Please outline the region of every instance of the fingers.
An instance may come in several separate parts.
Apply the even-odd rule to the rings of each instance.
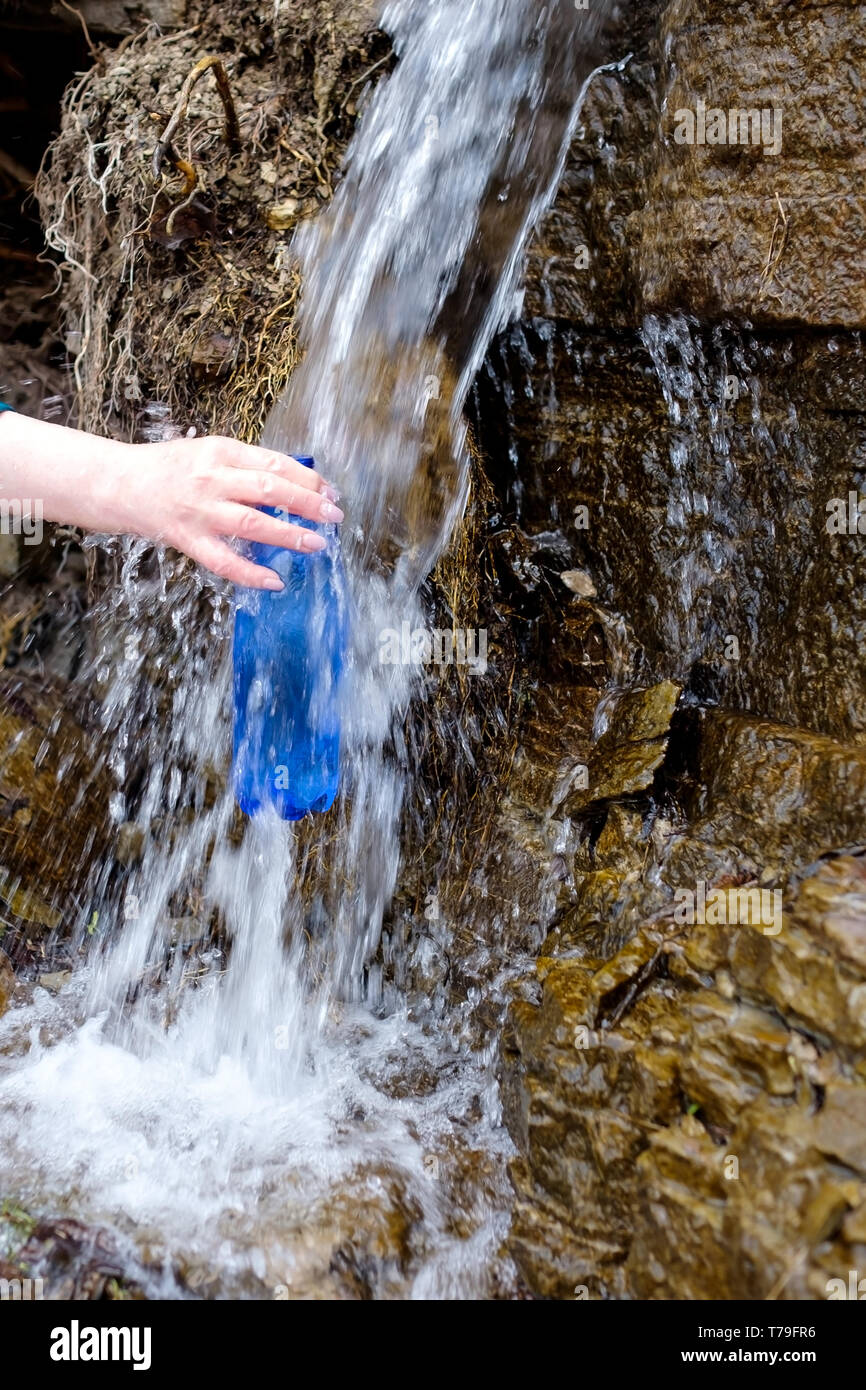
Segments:
[[[328,497],[276,472],[265,472],[243,468],[221,470],[218,480],[223,497],[227,502],[244,503],[254,506],[279,507],[308,520],[327,523],[340,523],[345,515]],[[309,472],[301,467],[302,474]]]
[[[322,536],[305,528],[273,518],[257,510],[232,503],[224,503],[214,509],[212,519],[213,527],[222,535],[227,535],[302,552],[312,552],[324,549],[327,543]]]
[[[267,515],[258,508],[280,508],[299,518],[317,523],[340,524],[344,513],[335,505],[337,493],[319,474],[288,455],[221,437],[210,436],[202,439],[173,442],[171,446],[142,445],[156,460],[150,473],[163,471],[166,485],[160,490],[151,486],[148,495],[168,495],[168,501],[153,510],[146,533],[177,547],[216,575],[242,587],[279,591],[284,585],[275,572],[234,551],[224,538],[232,537],[305,553],[323,549],[327,543],[317,532]]]
[[[278,591],[284,587],[278,575],[268,568],[255,564],[233,551],[228,544],[214,537],[205,536],[180,546],[190,557],[219,577],[246,588]]]
[[[228,438],[217,438],[214,442],[219,446],[220,461],[231,468],[242,469],[269,474],[300,485],[304,489],[329,496],[331,500],[336,501],[336,491],[317,471],[297,462],[292,456],[258,446],[244,444]]]

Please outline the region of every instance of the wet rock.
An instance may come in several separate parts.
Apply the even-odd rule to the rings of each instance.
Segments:
[[[843,1224],[843,1233],[846,1240],[852,1244],[866,1245],[866,1202],[845,1216]]]
[[[857,1049],[866,1043],[866,995],[861,974],[844,969],[832,956],[817,949],[808,934],[793,925],[785,928],[777,939],[766,935],[763,929],[745,925],[732,928],[697,926],[684,947],[685,958],[698,970],[709,968],[711,960],[727,967],[741,992],[771,1007],[775,1006],[798,1024],[824,1040],[834,1039],[848,1049]]]
[[[866,1086],[837,1083],[827,1087],[822,1107],[815,1124],[815,1143],[822,1153],[836,1159],[861,1176],[866,1178]]]
[[[597,596],[597,590],[591,577],[587,572],[579,570],[571,570],[560,573],[560,579],[570,591],[582,598],[591,598]]]
[[[675,682],[666,681],[646,690],[629,690],[617,701],[607,727],[592,749],[589,760],[588,785],[569,796],[564,805],[565,814],[573,815],[588,803],[644,790],[650,786],[667,750],[667,735],[681,689]]]
[[[60,1300],[142,1299],[143,1293],[125,1271],[126,1259],[119,1253],[115,1238],[107,1231],[71,1219],[28,1221],[27,1237],[16,1253],[16,1260],[34,1276],[45,1280],[45,1298]]]
[[[532,249],[524,319],[491,357],[492,372],[480,386],[478,435],[500,495],[515,501],[502,520],[529,535],[559,527],[557,575],[588,572],[605,611],[622,614],[621,644],[611,648],[616,678],[639,709],[642,692],[664,680],[678,687],[656,721],[617,736],[617,708],[587,756],[586,785],[569,788],[558,805],[567,891],[560,896],[535,969],[515,992],[502,1040],[502,1090],[507,1124],[518,1147],[511,1249],[531,1290],[542,1297],[827,1298],[829,1281],[862,1263],[864,916],[866,670],[862,643],[866,558],[857,522],[866,426],[866,371],[855,327],[863,323],[861,196],[851,110],[852,67],[836,82],[842,50],[859,51],[859,7],[759,5],[744,19],[735,3],[700,14],[690,0],[646,8],[636,28],[633,63],[595,78],[558,198]],[[674,111],[703,99],[721,107],[782,106],[784,139],[778,158],[749,147],[677,145],[669,128]],[[701,893],[713,895],[720,916],[696,907]],[[762,337],[761,324],[792,329]]]
[[[134,822],[124,822],[118,827],[115,848],[115,856],[119,863],[129,867],[139,862],[143,855],[146,836],[146,832],[142,826]]]
[[[861,7],[754,5],[745,23],[733,4],[707,14],[692,0],[678,0],[630,15],[619,51],[633,53],[629,64],[595,75],[554,208],[541,228],[530,256],[524,319],[493,363],[509,400],[482,402],[479,440],[491,460],[512,458],[521,490],[518,520],[527,529],[548,527],[553,510],[570,546],[569,567],[589,570],[603,602],[626,616],[649,662],[646,679],[679,679],[702,698],[849,739],[866,731],[862,631],[866,551],[846,499],[861,496],[866,366],[854,326],[863,323],[861,195],[855,109]],[[742,144],[678,144],[673,137],[674,114],[702,101],[722,109],[781,109],[784,141],[778,157]],[[842,532],[826,530],[831,509],[847,512]],[[791,333],[760,335],[759,324],[792,325]]]
[[[639,870],[633,867],[627,872],[604,869],[576,873],[574,885],[568,901],[562,907],[542,947],[542,955],[555,957],[561,954],[574,953],[584,957],[602,958],[615,952],[629,936],[633,928],[631,919],[635,906],[635,891],[639,886]]]
[[[744,13],[733,6],[721,6],[711,15],[694,0],[675,0],[665,9],[661,31],[666,61],[660,97],[656,166],[649,181],[646,212],[636,214],[631,231],[640,238],[640,281],[646,303],[667,308],[684,307],[701,316],[736,315],[758,322],[866,325],[866,296],[860,271],[866,246],[866,223],[859,170],[860,139],[851,114],[860,101],[859,71],[863,63],[863,6],[809,5],[781,9],[767,0]],[[705,129],[706,139],[676,140],[677,112],[697,113],[698,103],[724,113],[724,129]],[[765,112],[760,138],[741,129],[740,113]]]
[[[516,754],[509,787],[510,798],[518,805],[539,813],[556,806],[575,784],[581,785],[586,781],[591,755],[592,716],[597,703],[597,690],[585,687],[554,687],[536,692],[532,714],[525,722],[521,744]]]
[[[0,690],[0,825],[3,841],[4,878],[0,893],[30,930],[57,927],[62,920],[72,925],[74,895],[81,887],[94,860],[107,852],[111,834],[108,812],[109,785],[90,736],[58,703],[56,695],[25,678],[7,676]]]
[[[645,206],[647,180],[654,163],[657,119],[656,68],[658,49],[657,25],[661,0],[651,0],[639,10],[632,8],[625,30],[612,40],[611,53],[618,57],[630,52],[632,58],[617,69],[595,73],[582,111],[579,130],[570,150],[557,199],[538,232],[529,252],[525,306],[527,316],[591,325],[632,326],[637,312],[637,282],[633,263],[634,239],[630,220]]]
[[[625,615],[646,660],[642,683],[665,677],[688,685],[699,698],[851,740],[866,730],[863,645],[858,639],[866,590],[866,548],[850,516],[849,495],[861,496],[863,450],[866,446],[866,362],[854,341],[829,330],[823,336],[747,343],[739,330],[664,320],[644,332],[650,354],[638,339],[609,337],[568,323],[525,322],[493,359],[496,373],[509,383],[508,411],[486,379],[479,442],[502,473],[503,490],[519,479],[521,524],[528,529],[550,525],[550,478],[556,479],[554,504],[569,548],[569,567],[590,571],[602,604]],[[827,531],[835,504],[845,512],[841,531]]]
[[[39,894],[22,887],[20,879],[0,864],[0,898],[14,915],[32,926],[54,929],[61,924],[62,914],[46,902]]]
[[[542,996],[512,1004],[502,1044],[502,1089],[507,1123],[521,1154],[511,1171],[516,1193],[511,1248],[528,1286],[543,1297],[572,1298],[577,1285],[591,1297],[694,1298],[827,1297],[827,1280],[856,1265],[857,1219],[863,1191],[866,1078],[862,1073],[864,974],[856,909],[863,881],[862,856],[842,854],[810,863],[818,814],[805,776],[805,796],[782,799],[781,834],[789,837],[781,927],[750,920],[683,920],[669,900],[671,864],[686,836],[664,836],[655,843],[634,808],[614,806],[606,863],[646,856],[641,891],[624,895],[615,868],[593,871],[568,920],[549,936],[536,968]],[[723,772],[714,805],[725,836],[731,835],[730,814],[743,804]],[[737,851],[710,846],[718,873]],[[618,910],[627,939],[617,946],[611,920]],[[753,849],[763,859],[759,822],[750,819]],[[641,901],[654,906],[655,920],[638,924]],[[778,847],[774,822],[766,827],[767,843]],[[739,903],[737,886],[726,889],[724,902]],[[611,884],[606,900],[592,883],[595,879]]]
[[[822,862],[815,874],[805,879],[800,888],[797,906],[799,916],[823,934],[831,949],[847,963],[862,971],[866,969],[866,858],[847,855]]]
[[[614,803],[607,813],[602,830],[595,843],[593,851],[593,862],[600,869],[607,869],[621,873],[641,867],[647,852],[642,850],[641,842],[644,838],[644,815],[640,810]]]
[[[804,729],[787,728],[765,721],[708,711],[701,715],[696,733],[696,785],[693,814],[707,840],[735,845],[757,861],[789,864],[825,854],[836,846],[866,842],[866,745],[840,743]]]
[[[50,993],[55,995],[59,993],[72,977],[72,970],[66,970],[64,971],[46,972],[41,974],[38,978],[38,984]]]
[[[421,1211],[404,1174],[370,1168],[345,1174],[337,1187],[311,1201],[293,1190],[291,1183],[280,1191],[279,1200],[270,1191],[264,1194],[262,1210],[256,1214],[236,1209],[222,1213],[219,1230],[237,1250],[248,1257],[250,1268],[244,1273],[218,1268],[191,1253],[175,1259],[175,1274],[192,1296],[206,1299],[218,1296],[254,1297],[277,1301],[345,1299],[362,1301],[403,1297],[411,1282]]]
[[[845,47],[859,54],[861,6],[716,6],[708,17],[689,0],[646,6],[632,27],[632,62],[595,76],[557,200],[532,246],[523,320],[494,351],[478,390],[478,434],[501,505],[512,619],[537,635],[538,649],[524,651],[527,686],[543,671],[550,696],[532,694],[503,795],[511,809],[477,871],[490,896],[473,899],[473,930],[454,940],[457,977],[478,938],[495,941],[505,918],[492,890],[518,853],[522,912],[530,903],[533,859],[542,955],[514,989],[501,1044],[501,1085],[507,1125],[520,1152],[511,1169],[515,1198],[510,1246],[530,1290],[541,1297],[827,1298],[829,1280],[862,1263],[864,1061],[863,796],[865,555],[857,520],[866,432],[866,368],[856,327],[864,322],[859,154],[851,113],[857,61],[835,80]],[[613,682],[626,690],[594,744],[573,705],[588,689],[547,638],[558,630],[577,608],[623,617],[606,625]],[[703,98],[721,106],[783,106],[783,143],[778,158],[756,148],[676,144],[669,128],[674,110]],[[589,575],[599,604],[576,603],[564,589],[582,593]],[[542,898],[555,846],[560,887]],[[718,917],[696,904],[711,894]],[[847,525],[827,530],[830,511]]]
[[[173,946],[189,947],[204,940],[208,935],[210,928],[210,923],[199,918],[189,916],[170,920],[162,925],[167,939]]]
[[[782,16],[770,0],[752,7],[745,22],[735,5],[721,5],[710,15],[694,0],[647,4],[629,18],[617,51],[632,53],[628,62],[594,76],[554,208],[540,230],[528,264],[527,316],[614,328],[633,325],[645,309],[685,310],[704,318],[743,316],[755,323],[862,326],[866,309],[859,272],[864,228],[856,121],[850,115],[858,100],[857,67],[862,19],[860,6],[797,6]],[[725,112],[724,131],[697,127],[698,105]],[[765,130],[756,137],[750,123],[741,131],[740,112],[765,112]],[[692,140],[677,113],[687,111],[696,117]]]
[[[304,1214],[303,1226],[289,1236],[293,1255],[291,1272],[274,1264],[272,1277],[275,1298],[295,1297],[368,1299],[398,1295],[408,1264],[411,1231],[421,1214],[406,1193],[399,1192],[391,1175],[373,1186],[379,1198],[371,1201],[372,1192],[363,1199],[359,1190],[337,1194],[334,1199]],[[359,1210],[365,1211],[365,1220],[358,1221]],[[382,1201],[384,1186],[390,1200]]]

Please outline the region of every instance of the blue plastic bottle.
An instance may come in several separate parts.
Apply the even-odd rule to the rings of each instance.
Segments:
[[[326,550],[303,553],[253,542],[248,548],[249,558],[276,571],[286,587],[279,592],[238,588],[233,647],[234,738],[233,779],[237,804],[251,816],[270,803],[284,820],[298,820],[309,812],[325,812],[336,798],[340,771],[340,686],[346,639],[345,580],[336,526],[314,523],[272,508],[262,508],[269,514],[319,532],[328,542]],[[313,457],[294,456],[307,466],[314,467]]]

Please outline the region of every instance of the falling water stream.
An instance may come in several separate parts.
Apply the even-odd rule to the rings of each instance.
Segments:
[[[100,924],[82,966],[56,999],[41,989],[1,1023],[0,1123],[6,1192],[40,1214],[69,1216],[109,1231],[120,1270],[152,1296],[355,1297],[507,1297],[513,1272],[500,1252],[508,1221],[505,1139],[489,1057],[446,1026],[428,1033],[376,965],[383,918],[398,877],[400,813],[410,768],[401,731],[415,691],[415,667],[378,663],[378,633],[422,621],[419,590],[465,506],[468,470],[462,406],[492,337],[514,312],[525,240],[555,190],[585,81],[596,62],[602,11],[522,0],[398,0],[383,15],[399,61],[368,102],[331,207],[295,239],[305,285],[299,325],[306,355],[267,426],[265,443],[315,456],[343,493],[353,633],[344,701],[344,785],[331,817],[301,829],[263,814],[240,834],[227,782],[231,602],[201,577],[177,579],[169,557],[152,558],[138,541],[119,543],[120,577],[95,616],[99,653],[89,678],[99,690],[115,821],[140,832],[139,861],[122,873],[104,865],[93,886]],[[93,924],[90,901],[81,919],[82,941]]]

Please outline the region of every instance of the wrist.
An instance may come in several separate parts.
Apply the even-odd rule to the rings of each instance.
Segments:
[[[115,440],[93,438],[91,491],[94,516],[89,528],[111,534],[128,533],[142,535],[142,509],[138,496],[140,468],[136,468],[136,452],[141,447]]]

